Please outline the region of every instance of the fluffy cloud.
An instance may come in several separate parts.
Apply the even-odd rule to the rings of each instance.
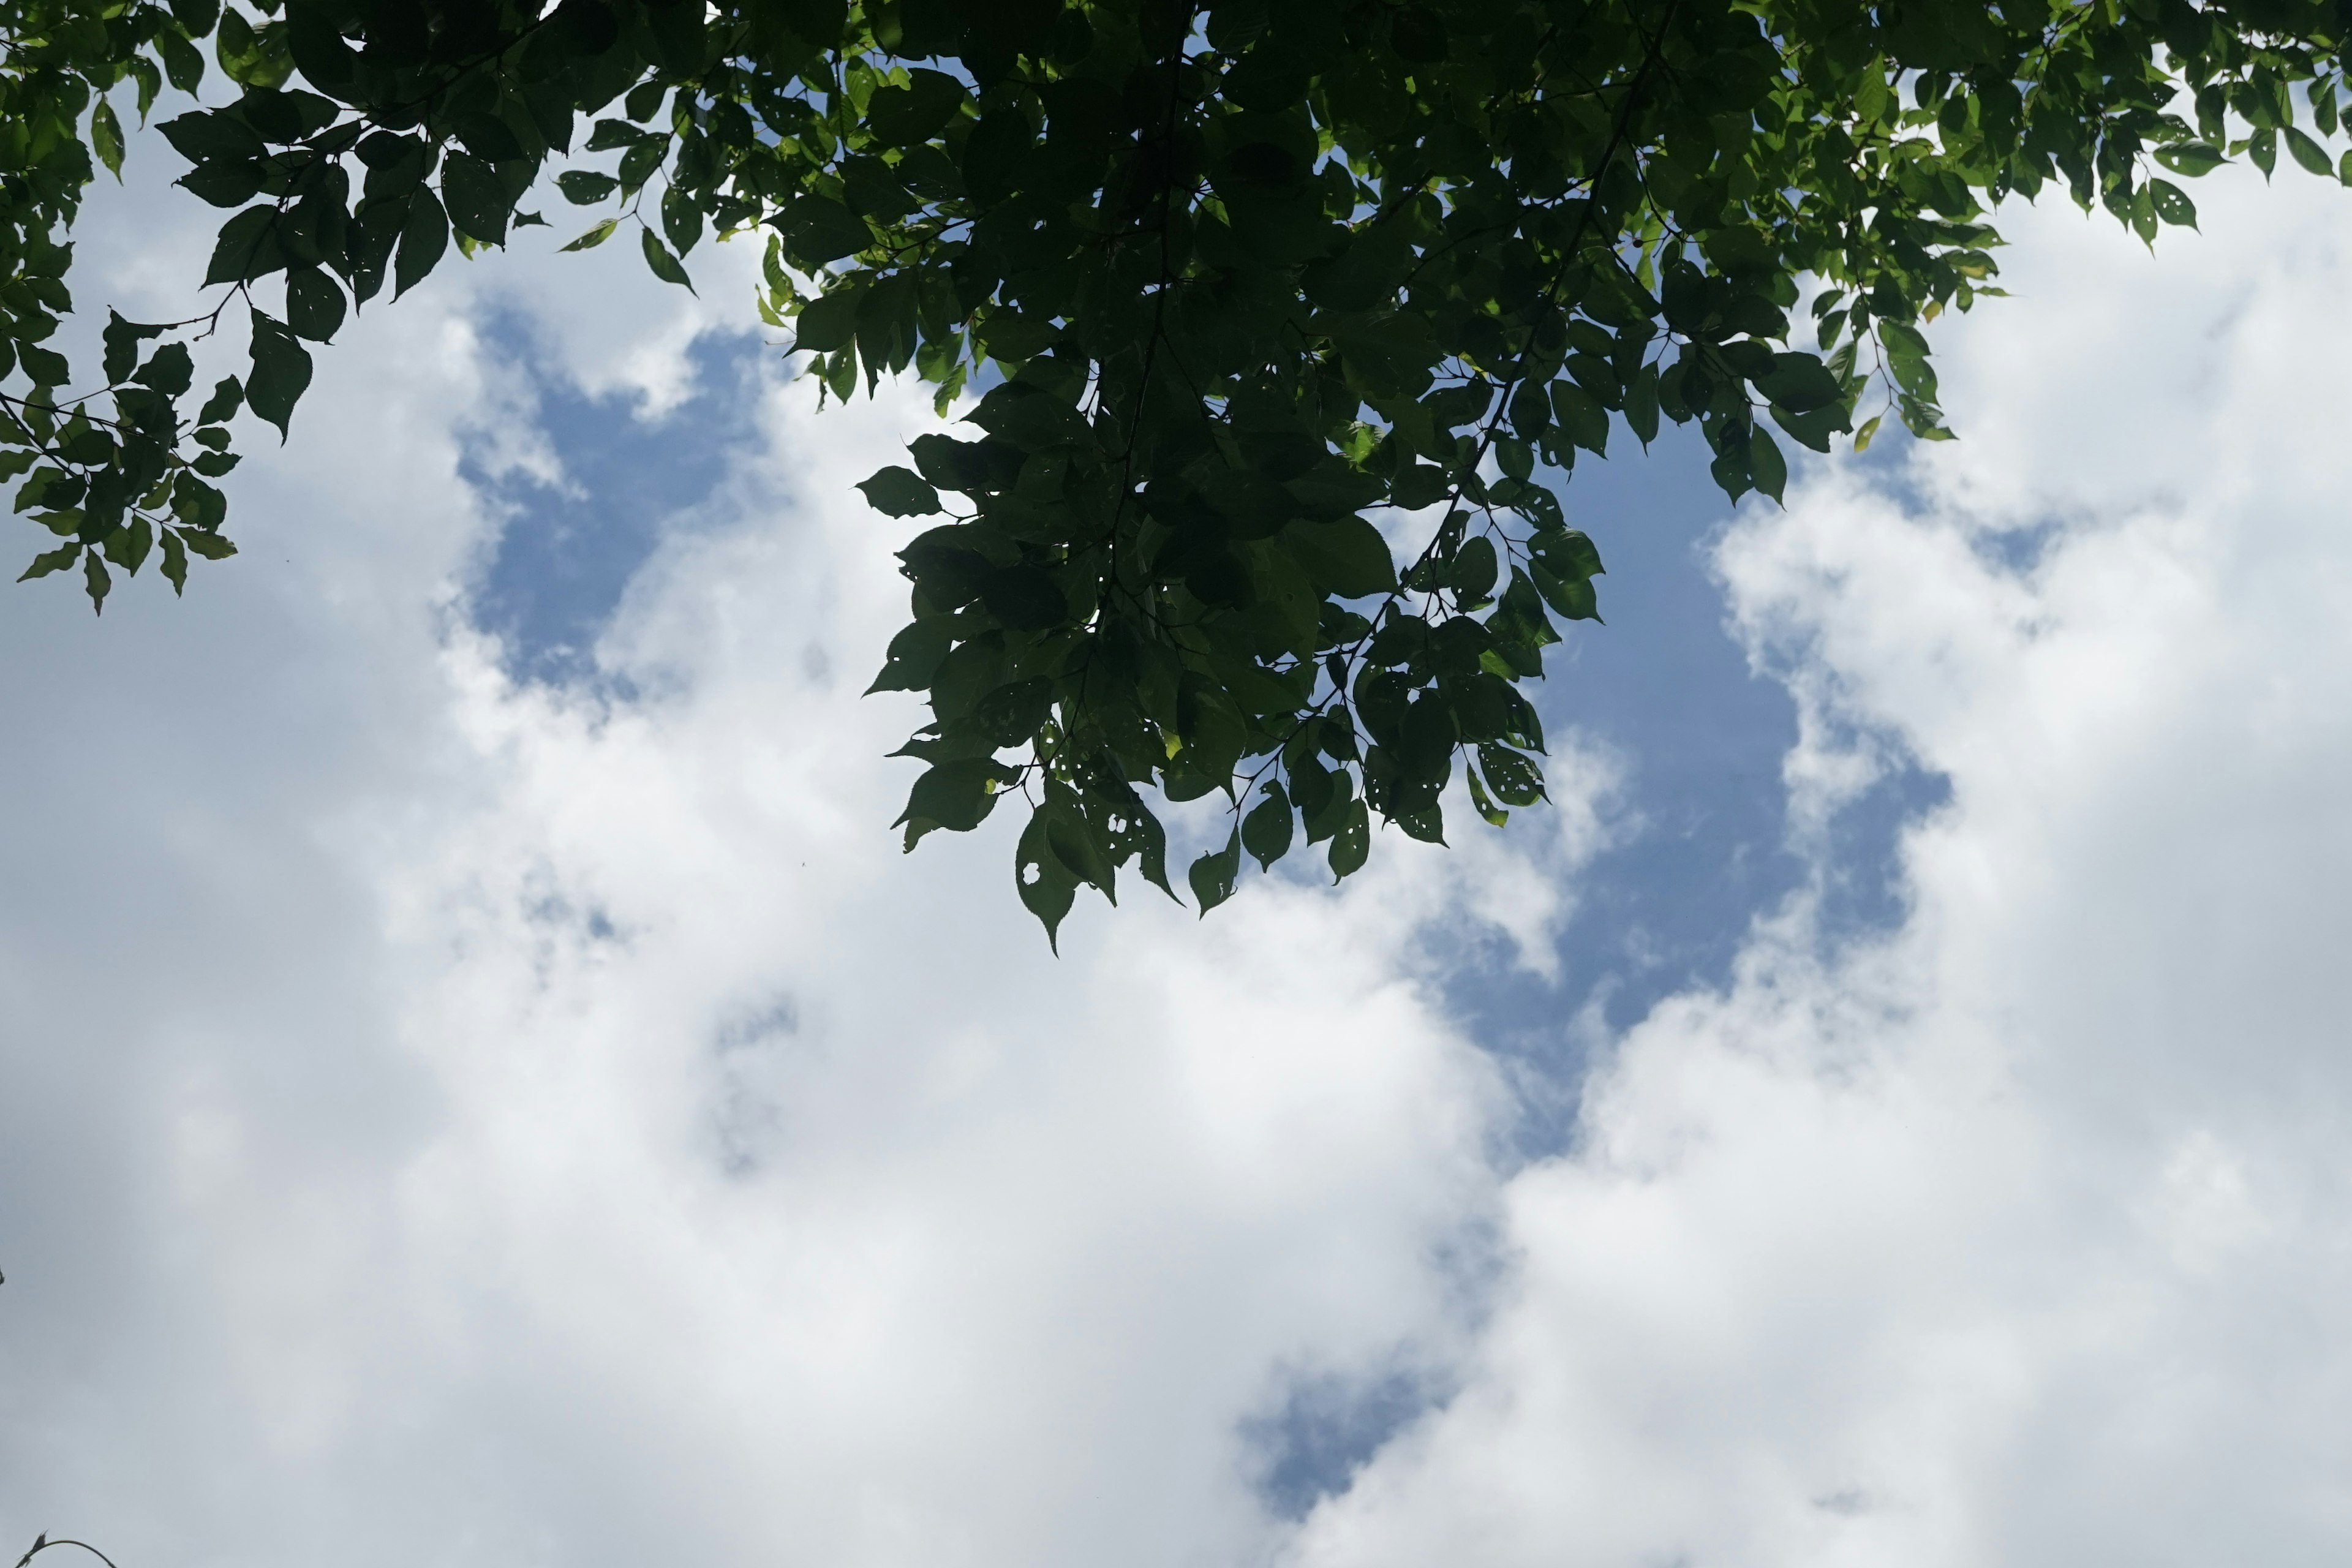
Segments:
[[[1992,1563],[2334,1560],[2352,1531],[2343,1410],[2352,1370],[2341,1314],[2352,1248],[2342,1137],[2352,1098],[2337,953],[2352,923],[2352,854],[2339,787],[2352,750],[2343,402],[2352,218],[2340,190],[2232,180],[2204,196],[2210,237],[2169,243],[2153,266],[2111,227],[2052,210],[2020,225],[2009,300],[1940,332],[1961,444],[1915,453],[1902,470],[1814,472],[1781,516],[1746,512],[1717,553],[1742,636],[1799,697],[1804,738],[1788,764],[1797,832],[1897,757],[1947,776],[1951,800],[1905,837],[1911,915],[1891,939],[1825,959],[1799,904],[1759,931],[1732,986],[1660,1007],[1591,1082],[1576,1149],[1507,1183],[1504,1237],[1516,1266],[1459,1397],[1387,1447],[1349,1492],[1317,1511],[1294,1552],[1300,1563]]]
[[[1602,839],[1606,765],[1563,748],[1559,811],[1451,855],[1395,846],[1342,897],[1303,877],[1265,883],[1206,924],[1139,887],[1114,921],[1095,905],[1066,926],[1059,963],[1013,899],[1005,831],[898,852],[887,827],[909,770],[883,757],[915,720],[904,699],[857,696],[905,605],[887,530],[849,489],[929,413],[911,397],[813,416],[807,387],[762,380],[755,442],[646,563],[597,655],[600,681],[517,688],[463,612],[499,525],[460,478],[465,462],[570,483],[529,379],[486,350],[482,321],[519,310],[548,358],[584,387],[641,393],[645,420],[668,417],[707,307],[598,258],[460,270],[393,312],[373,311],[327,356],[290,447],[240,473],[237,563],[197,576],[185,604],[126,590],[98,626],[68,594],[23,595],[6,630],[11,729],[31,741],[13,777],[0,966],[10,1091],[0,1115],[6,1242],[0,1513],[100,1539],[121,1559],[626,1561],[658,1553],[876,1564],[1228,1561],[1274,1528],[1255,1487],[1290,1395],[1433,1376],[1474,1320],[1491,1266],[1489,1141],[1508,1106],[1493,1068],[1446,1019],[1418,935],[1438,921],[1542,968],[1573,869]],[[168,294],[192,237],[140,233],[138,197],[96,214],[86,244],[127,310]],[[705,295],[742,297],[740,257],[707,268]]]

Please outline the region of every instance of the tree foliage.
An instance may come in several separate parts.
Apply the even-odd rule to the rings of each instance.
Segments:
[[[176,590],[193,555],[222,558],[230,417],[245,407],[284,435],[323,344],[354,309],[574,205],[593,220],[565,249],[629,242],[671,283],[706,237],[765,237],[763,316],[838,399],[911,369],[969,415],[861,486],[875,510],[920,527],[901,552],[913,604],[873,689],[922,693],[933,716],[904,749],[925,764],[901,818],[908,847],[935,828],[969,830],[1016,794],[1031,810],[1016,850],[1018,896],[1053,933],[1083,883],[1111,896],[1122,868],[1170,889],[1157,801],[1226,796],[1232,832],[1188,877],[1203,910],[1304,841],[1341,878],[1365,864],[1375,820],[1434,841],[1454,770],[1488,821],[1542,798],[1542,728],[1524,693],[1566,621],[1597,618],[1598,550],[1562,511],[1559,478],[1669,420],[1699,427],[1726,494],[1780,495],[1794,446],[1866,445],[1886,411],[1923,439],[1948,437],[1922,326],[1997,289],[1991,207],[2054,184],[2147,238],[2196,215],[2180,180],[2239,157],[2352,181],[2322,145],[2338,132],[2348,0],[0,0],[0,472],[54,541],[25,574],[77,571],[95,604],[155,552]],[[209,99],[160,126],[189,166],[179,184],[228,213],[203,279],[219,301],[193,321],[109,322],[99,390],[84,393],[47,340],[68,308],[69,228],[96,163],[119,170],[125,113],[145,120],[166,85]],[[250,371],[197,398],[188,346],[236,310],[250,331]]]

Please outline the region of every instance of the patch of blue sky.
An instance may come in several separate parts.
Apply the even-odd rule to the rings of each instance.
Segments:
[[[1345,1490],[1356,1473],[1399,1431],[1442,1402],[1442,1391],[1433,1386],[1427,1375],[1411,1368],[1394,1368],[1363,1380],[1328,1375],[1289,1380],[1276,1408],[1243,1422],[1239,1433],[1253,1461],[1255,1489],[1271,1514],[1286,1520],[1302,1520],[1322,1498]]]
[[[1817,938],[1831,948],[1893,929],[1907,912],[1896,847],[1903,829],[1948,797],[1943,778],[1899,763],[1832,816],[1809,858],[1790,847],[1782,762],[1798,740],[1796,708],[1784,684],[1755,671],[1729,627],[1726,600],[1707,564],[1708,548],[1730,514],[1695,433],[1669,430],[1647,454],[1628,439],[1606,463],[1588,460],[1561,489],[1570,521],[1594,536],[1608,567],[1601,589],[1606,626],[1571,626],[1534,696],[1550,735],[1576,728],[1612,751],[1628,773],[1613,841],[1580,872],[1575,911],[1559,931],[1556,981],[1511,965],[1497,949],[1464,936],[1437,958],[1450,1012],[1509,1068],[1521,1105],[1506,1161],[1555,1153],[1572,1137],[1580,1087],[1594,1051],[1674,994],[1723,985],[1755,921],[1810,889]],[[1391,1436],[1443,1402],[1446,1391],[1407,1368],[1363,1378],[1305,1377],[1286,1384],[1280,1404],[1242,1426],[1261,1500],[1279,1518],[1303,1518],[1322,1497],[1338,1494]],[[1454,835],[1491,830],[1472,820],[1450,826]]]
[[[635,574],[677,517],[704,502],[754,437],[761,342],[754,334],[704,334],[690,346],[690,389],[678,405],[654,414],[634,390],[589,394],[550,364],[520,319],[501,313],[485,321],[482,335],[492,352],[521,368],[558,471],[553,479],[512,467],[493,470],[485,444],[465,453],[460,474],[508,520],[471,597],[475,623],[503,642],[509,673],[519,679],[564,683],[593,675],[594,646]]]
[[[1783,762],[1798,739],[1796,706],[1782,682],[1756,672],[1729,626],[1726,602],[1706,558],[1731,510],[1707,473],[1706,449],[1695,432],[1669,428],[1646,454],[1619,429],[1607,461],[1586,460],[1560,489],[1571,522],[1593,535],[1608,569],[1600,584],[1604,626],[1576,624],[1547,658],[1548,678],[1533,695],[1551,735],[1575,728],[1612,752],[1626,773],[1610,844],[1580,872],[1573,911],[1559,931],[1555,980],[1508,965],[1500,952],[1465,945],[1444,968],[1449,1009],[1516,1070],[1527,1103],[1518,1152],[1531,1157],[1560,1148],[1573,1127],[1576,1090],[1594,1052],[1674,994],[1723,986],[1756,920],[1812,888],[1817,935],[1832,947],[1894,927],[1906,911],[1896,849],[1904,828],[1946,798],[1942,780],[1899,763],[1836,814],[1810,858],[1790,845]]]

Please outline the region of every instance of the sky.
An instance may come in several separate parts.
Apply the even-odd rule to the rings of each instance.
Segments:
[[[800,1563],[833,1568],[1264,1568],[2338,1563],[2352,1545],[2352,1201],[2342,947],[2352,931],[2352,458],[2340,365],[2352,361],[2352,195],[2289,172],[2215,175],[2158,252],[2063,205],[2006,213],[2008,298],[1931,327],[1959,441],[1801,465],[1785,507],[1725,504],[1685,440],[1579,468],[1567,501],[1604,554],[1603,627],[1576,627],[1542,692],[1556,805],[1434,850],[1383,833],[1371,868],[1335,892],[1306,871],[1256,879],[1206,921],[1156,897],[1080,904],[1055,959],[1011,895],[1009,821],[898,849],[910,700],[859,697],[905,607],[894,523],[849,488],[933,421],[918,392],[824,409],[748,322],[756,254],[698,251],[696,297],[652,280],[621,248],[562,258],[541,231],[347,327],[279,449],[252,429],[232,488],[237,560],[117,591],[101,622],[55,582],[9,589],[0,638],[0,1540],[73,1533],[141,1565]],[[169,195],[154,147],[85,216],[79,294],[154,320],[192,293],[212,215]]]

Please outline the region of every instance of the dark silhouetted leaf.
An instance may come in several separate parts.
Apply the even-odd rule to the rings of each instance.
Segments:
[[[292,410],[311,380],[312,359],[285,325],[256,310],[251,311],[252,334],[250,349],[253,367],[246,379],[245,396],[254,414],[280,429],[282,441],[289,437]]]
[[[904,517],[936,513],[941,510],[939,493],[932,486],[907,468],[893,465],[882,468],[857,487],[875,509],[891,517]]]
[[[1239,831],[1235,828],[1223,850],[1204,854],[1196,858],[1188,874],[1188,881],[1202,916],[1232,897],[1240,873],[1241,843]]]

